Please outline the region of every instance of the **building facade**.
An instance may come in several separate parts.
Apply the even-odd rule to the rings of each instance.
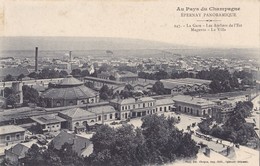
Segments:
[[[51,115],[45,115],[33,117],[30,118],[37,123],[40,127],[42,131],[42,132],[46,133],[44,132],[55,132],[60,131],[63,125],[66,120],[54,114],[49,114]]]
[[[175,103],[176,111],[178,111],[183,113],[190,114],[196,116],[204,116],[208,115],[211,116],[212,114],[212,110],[216,104],[214,102],[200,98],[193,97],[191,96],[182,95],[178,95],[173,97],[172,98]]]
[[[25,137],[25,131],[27,131],[23,128],[19,126],[13,125],[7,125],[5,126],[0,126],[0,144],[7,144],[18,143],[22,141],[24,141]]]
[[[119,99],[115,99],[110,101],[110,105],[112,105],[117,111],[116,118],[121,120],[125,120],[129,118],[140,117],[150,114],[154,113],[156,108],[155,103],[156,100],[150,97],[143,97],[141,98],[137,98]]]
[[[41,94],[41,96],[48,107],[59,107],[76,105],[80,105],[90,103],[95,103],[99,102],[99,93],[83,85],[83,82],[80,81],[74,78],[70,75],[66,77],[68,78],[64,78],[60,83],[51,85],[51,87],[47,90]]]

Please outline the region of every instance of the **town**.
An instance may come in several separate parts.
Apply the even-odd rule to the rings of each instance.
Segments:
[[[173,162],[177,165],[186,162],[195,162],[200,163],[212,161],[212,163],[237,161],[246,162],[248,158],[258,161],[259,153],[259,129],[260,99],[259,95],[260,83],[259,64],[254,59],[224,56],[202,56],[198,55],[186,56],[170,50],[151,50],[144,54],[137,51],[130,52],[119,50],[99,50],[86,53],[78,50],[52,51],[48,52],[36,47],[20,56],[9,56],[15,53],[11,53],[1,56],[0,81],[1,102],[0,119],[0,156],[2,165],[126,165],[135,165],[164,164]]]

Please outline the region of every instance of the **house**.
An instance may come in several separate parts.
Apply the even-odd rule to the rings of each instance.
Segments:
[[[115,111],[114,107],[108,105],[106,106],[102,106],[92,107],[87,110],[89,111],[96,114],[97,118],[97,123],[101,124],[102,123],[108,121],[114,121],[115,119],[116,113],[116,109]]]
[[[28,151],[29,149],[30,148],[24,145],[19,143],[20,144],[17,144],[4,152],[5,154],[5,159],[9,161],[9,163],[13,165],[17,165],[19,161],[23,159]]]
[[[144,116],[148,114],[152,114],[155,110],[155,99],[154,99],[150,97],[140,97],[142,98],[137,98],[119,99],[114,99],[110,101],[110,105],[112,105],[117,111],[116,118],[119,119],[124,120],[129,118],[138,117]]]
[[[173,97],[172,98],[172,99],[175,103],[176,110],[180,112],[189,114],[197,116],[201,116],[210,115],[212,114],[212,108],[216,105],[214,102],[204,99],[190,96],[186,95],[178,95]]]
[[[19,126],[13,125],[7,125],[5,126],[0,126],[0,144],[7,144],[18,143],[22,141],[24,141],[25,137],[24,134],[25,136],[25,131],[26,131],[25,129]]]
[[[119,81],[129,83],[133,83],[137,81],[138,79],[138,74],[133,73],[128,71],[119,71],[114,74],[114,75],[117,81]]]
[[[63,124],[67,121],[66,120],[54,114],[50,114],[48,115],[43,115],[32,117],[30,118],[34,121],[40,126],[42,131],[45,132],[55,132],[60,131],[62,125],[63,126],[65,125]]]
[[[60,150],[65,143],[71,144],[72,146],[73,151],[77,153],[79,157],[80,156],[85,157],[90,155],[93,151],[93,146],[92,142],[88,139],[77,135],[75,134],[68,133],[64,131],[61,131],[51,142],[51,143],[56,150]]]
[[[183,78],[181,79],[168,79],[160,80],[163,84],[165,89],[166,89],[169,94],[171,93],[171,94],[192,92],[207,91],[209,88],[209,84],[212,82],[209,80],[198,79],[192,78]]]
[[[223,102],[224,103],[219,103],[212,108],[212,118],[213,118],[218,122],[222,123],[226,121],[234,112],[235,105],[231,103]]]
[[[80,131],[84,131],[85,130],[87,125],[93,125],[96,123],[97,119],[96,114],[92,112],[85,110],[81,108],[71,108],[73,109],[69,109],[59,112],[58,115],[67,121],[66,128],[68,128],[70,130]]]
[[[155,112],[158,113],[168,112],[172,110],[175,106],[174,105],[174,101],[170,98],[165,98],[161,99],[157,99],[156,102],[156,108]]]

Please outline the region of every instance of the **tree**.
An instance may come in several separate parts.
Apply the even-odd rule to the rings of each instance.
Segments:
[[[23,161],[24,165],[34,165],[43,166],[45,165],[45,161],[43,155],[42,156],[43,150],[43,149],[39,147],[38,146],[37,144],[33,144],[26,154],[25,157]]]
[[[14,94],[14,90],[12,88],[6,87],[4,90],[4,97],[8,98],[11,94]]]
[[[23,95],[24,103],[33,103],[37,104],[39,101],[39,94],[37,90],[26,85],[25,84],[22,88],[23,91]]]
[[[159,81],[155,82],[155,83],[152,88],[152,89],[156,94],[161,95],[166,94],[166,91],[165,91],[163,83]]]
[[[220,81],[217,80],[213,80],[209,85],[209,87],[213,93],[217,93],[221,92],[221,86]]]
[[[58,152],[58,156],[59,156],[62,162],[62,165],[79,166],[83,166],[84,164],[83,158],[79,157],[75,151],[74,152],[72,147],[73,145],[74,144],[64,143],[61,148]]]
[[[17,80],[21,81],[25,76],[24,74],[20,74],[17,78]]]
[[[38,145],[34,144],[33,144],[26,154],[24,159],[20,161],[19,162],[20,165],[33,165],[44,166],[48,165],[53,166],[62,166],[62,163],[60,157],[50,148],[46,149],[43,147],[38,147]]]
[[[62,70],[62,72],[61,70],[59,75],[61,75],[59,77],[63,78],[67,77],[68,74],[67,71]]]
[[[124,89],[128,91],[130,91],[134,90],[134,87],[132,85],[128,84],[127,84]]]
[[[88,70],[84,70],[80,73],[81,75],[81,77],[89,76],[90,74]]]
[[[81,70],[79,69],[73,69],[71,73],[72,76],[75,77],[82,75],[81,74]]]
[[[109,80],[116,80],[116,78],[112,75],[110,75],[109,78]]]
[[[149,153],[149,164],[160,164],[174,161],[178,157],[195,157],[198,152],[198,148],[196,146],[196,142],[192,140],[190,134],[185,134],[177,129],[174,125],[176,121],[170,118],[168,118],[154,114],[155,115],[149,115],[142,118],[142,125],[143,133]]]
[[[15,81],[15,78],[10,74],[9,74],[4,77],[4,81]]]
[[[15,104],[18,103],[19,100],[17,96],[18,95],[12,94],[8,96],[6,101],[6,105],[12,105],[10,106],[15,107]]]
[[[40,76],[35,72],[33,72],[29,74],[28,77],[36,79]]]

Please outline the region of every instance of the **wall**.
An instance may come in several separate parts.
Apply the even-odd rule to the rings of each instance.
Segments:
[[[16,133],[12,133],[8,134],[0,135],[0,144],[11,143],[15,143],[20,142],[24,140],[24,133],[26,132],[18,132]],[[11,138],[11,140],[9,141],[6,140],[6,136],[9,135]],[[16,138],[16,134],[20,134],[20,139],[18,139]]]

